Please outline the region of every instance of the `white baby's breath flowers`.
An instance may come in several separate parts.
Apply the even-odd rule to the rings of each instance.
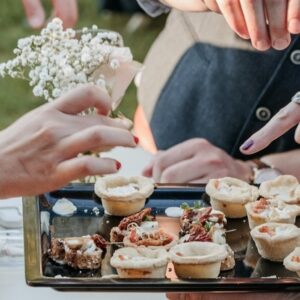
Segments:
[[[62,20],[55,18],[42,30],[40,35],[27,37],[19,40],[16,49],[14,50],[15,58],[4,63],[0,64],[0,77],[8,76],[15,78],[27,79],[33,90],[34,96],[43,97],[49,101],[59,98],[61,95],[79,85],[88,83],[92,83],[106,90],[112,98],[112,105],[114,110],[117,107],[128,86],[136,74],[140,69],[140,64],[134,61],[130,49],[124,46],[120,35],[114,32],[104,31],[100,31],[96,25],[93,25],[91,29],[86,28],[82,29],[79,35],[72,29],[64,30]]]

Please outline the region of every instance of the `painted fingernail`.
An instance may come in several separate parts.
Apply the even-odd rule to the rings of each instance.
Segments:
[[[254,142],[254,141],[250,139],[251,140],[247,140],[241,147],[241,149],[246,151],[247,150],[248,150],[253,146]]]
[[[300,21],[296,19],[291,19],[293,20],[289,21],[288,28],[289,32],[293,34],[299,34],[300,32]]]
[[[118,171],[122,166],[120,162],[118,161],[116,161],[116,167]]]
[[[284,38],[282,38],[274,40],[272,44],[273,45],[273,49],[274,48],[277,50],[282,50],[286,48],[286,46],[287,48],[289,44],[289,40]]]
[[[137,145],[139,142],[139,138],[136,136],[134,136],[134,140]]]

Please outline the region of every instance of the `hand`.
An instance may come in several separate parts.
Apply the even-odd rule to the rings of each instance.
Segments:
[[[149,166],[145,168],[143,174],[146,176],[154,178],[155,182],[168,183],[183,183],[188,182],[193,183],[206,182],[212,178],[218,178],[226,176],[230,176],[249,181],[252,176],[252,170],[248,163],[239,160],[235,160],[222,150],[209,143],[207,140],[199,138],[194,138],[175,146],[166,151],[162,151],[157,154]]]
[[[297,143],[300,143],[300,105],[291,101],[290,103],[279,111],[264,127],[254,134],[241,146],[240,151],[247,155],[252,154],[257,152],[265,148],[273,141],[298,124],[295,134],[295,139]]]
[[[0,163],[1,167],[0,178],[0,198],[7,197],[32,195],[52,190],[62,186],[73,180],[90,175],[96,175],[114,173],[120,168],[120,163],[112,159],[106,158],[98,158],[91,156],[78,156],[78,154],[90,151],[96,151],[117,146],[136,147],[137,140],[127,129],[127,123],[119,119],[112,119],[107,116],[111,109],[109,96],[100,89],[92,85],[87,85],[76,89],[61,98],[40,107],[25,115],[8,128],[0,132]],[[88,115],[80,115],[78,114],[91,107],[97,108],[98,114]]]
[[[259,0],[251,1],[253,0],[201,0],[203,1],[195,0],[184,1],[178,0],[164,0],[165,3],[182,10],[193,11],[212,11],[223,14],[228,24],[241,38],[250,39],[254,48],[263,51],[272,47],[278,50],[285,49],[290,44],[291,40],[290,34],[300,34],[300,0],[267,0],[263,1]]]
[[[75,27],[78,17],[77,0],[52,0],[54,11],[54,15],[62,20],[65,28]],[[33,28],[40,28],[44,25],[45,21],[45,12],[41,3],[41,0],[22,0],[25,11],[28,21],[29,25]]]

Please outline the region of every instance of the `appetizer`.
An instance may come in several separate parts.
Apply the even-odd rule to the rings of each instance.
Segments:
[[[299,245],[300,239],[300,228],[292,224],[274,223],[267,223],[258,226],[251,230],[251,235],[256,245],[258,251],[261,256],[272,261],[281,261]]]
[[[210,197],[211,201],[211,205],[215,210],[219,210],[223,212],[227,218],[242,218],[246,216],[246,211],[245,206],[248,202],[252,202],[257,199],[259,194],[257,188],[241,180],[229,177],[225,177],[220,179],[210,179],[206,187],[206,192]]]
[[[179,278],[188,279],[213,278],[217,278],[220,272],[221,262],[225,259],[227,255],[227,251],[225,246],[210,242],[190,242],[177,245],[170,249],[170,257],[175,269],[176,274]]]
[[[168,254],[165,249],[159,249],[155,250],[143,247],[135,248],[130,247],[127,247],[116,250],[110,261],[112,266],[117,269],[117,272],[120,278],[165,278],[166,270],[169,259]]]
[[[151,179],[142,176],[138,176],[129,178],[118,176],[108,176],[97,179],[95,186],[95,193],[101,198],[103,207],[104,207],[106,213],[117,216],[128,216],[135,213],[139,211],[144,207],[147,196],[148,197],[152,194],[154,189],[154,185]]]
[[[273,200],[279,200],[283,201],[288,204],[300,204],[300,192],[299,183],[296,177],[289,175],[282,175],[273,180],[263,182],[260,186],[259,191],[260,195],[268,199]]]
[[[57,263],[67,265],[77,269],[96,269],[100,268],[101,264],[103,251],[106,249],[106,242],[99,234],[95,234],[91,236],[89,236],[60,238],[52,238],[51,243],[51,248],[49,252],[50,258]]]
[[[298,247],[293,251],[284,259],[283,263],[286,269],[291,270],[289,271],[297,272],[297,273],[300,278],[300,247]]]

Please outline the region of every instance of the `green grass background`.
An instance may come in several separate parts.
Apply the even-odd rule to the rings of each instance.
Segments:
[[[126,26],[132,16],[126,14],[106,12],[108,11],[98,12],[96,0],[78,0],[80,17],[76,28],[81,28],[85,26],[89,27],[93,24],[97,24],[101,28],[117,31],[121,33],[127,46],[131,47],[135,60],[142,62],[151,44],[162,28],[165,20],[164,17],[153,19],[146,17],[141,25],[135,32],[131,33],[126,30]],[[20,80],[8,78],[4,79],[0,78],[0,129],[2,129],[10,124],[19,117],[28,111],[43,103],[43,99],[35,98],[27,82]],[[0,0],[0,63],[14,56],[12,52],[16,45],[18,39],[33,34],[38,33],[28,28],[21,3],[21,0]],[[128,90],[120,108],[125,115],[132,118],[136,105],[136,90],[133,83]],[[42,1],[49,15],[51,11],[51,1]]]

